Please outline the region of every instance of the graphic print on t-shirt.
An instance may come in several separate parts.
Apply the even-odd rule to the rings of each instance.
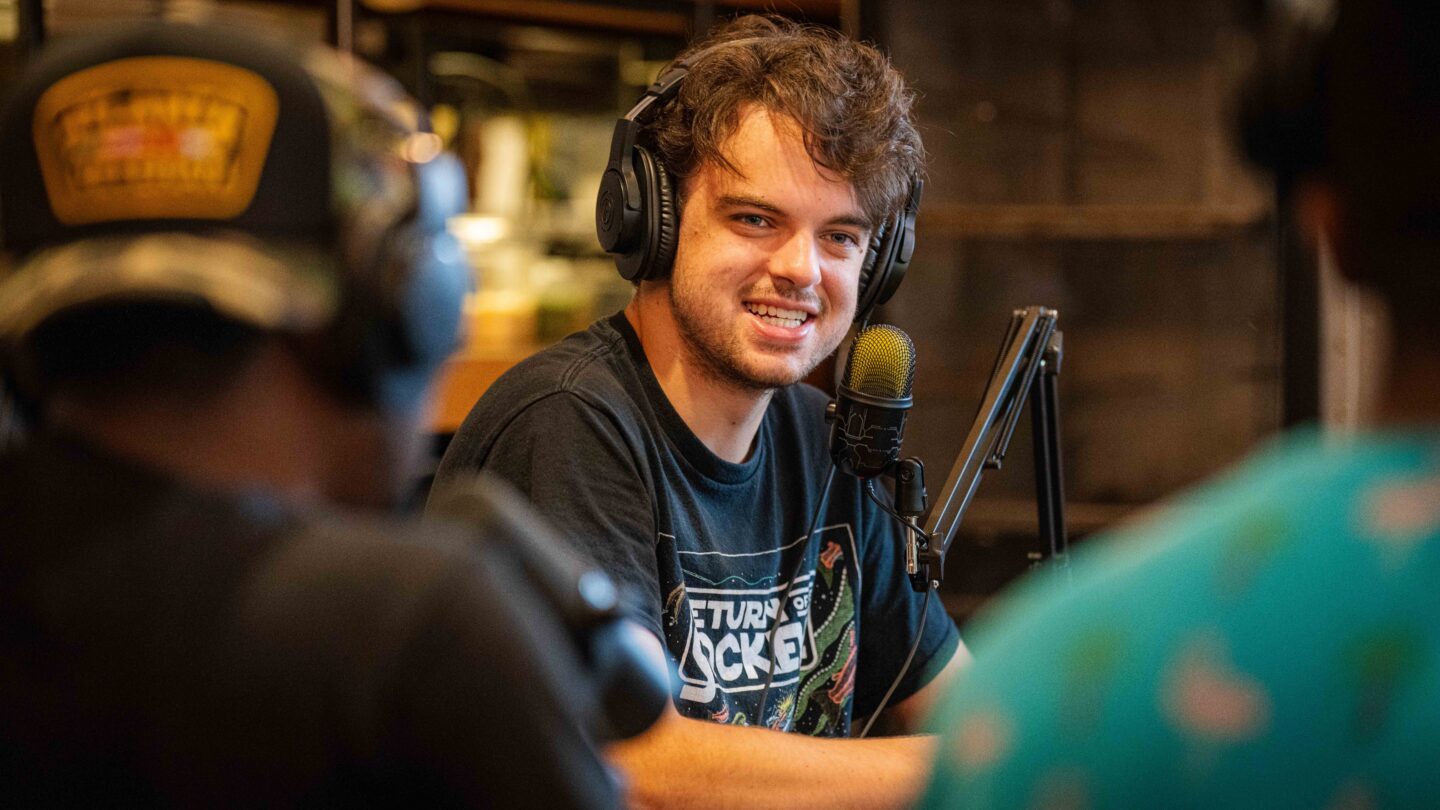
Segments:
[[[667,642],[678,663],[681,686],[677,702],[681,713],[727,723],[762,725],[827,736],[847,734],[855,676],[857,552],[849,523],[818,529],[813,545],[801,538],[779,549],[756,552],[678,551],[683,581],[674,586],[664,608]],[[782,606],[781,600],[798,553],[804,548],[808,556]],[[772,659],[776,670],[766,702],[764,719],[755,717]],[[778,616],[780,620],[772,651],[767,637]],[[672,537],[662,536],[662,542],[675,542]]]

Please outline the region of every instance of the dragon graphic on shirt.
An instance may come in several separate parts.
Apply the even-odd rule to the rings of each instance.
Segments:
[[[682,714],[735,724],[759,725],[823,736],[841,736],[848,733],[856,673],[857,639],[856,617],[858,554],[849,524],[819,528],[813,545],[797,540],[782,548],[755,553],[679,552],[684,581],[671,588],[665,599],[663,625],[681,682],[676,705]],[[761,714],[760,700],[772,660],[776,669]],[[808,556],[787,592],[788,578],[801,551]]]

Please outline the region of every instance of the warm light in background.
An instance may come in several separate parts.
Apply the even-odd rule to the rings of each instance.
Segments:
[[[453,217],[448,221],[448,230],[468,249],[497,242],[505,238],[509,231],[509,221],[503,217],[467,214]]]
[[[0,42],[9,43],[15,41],[18,35],[18,11],[15,4],[15,0],[0,0]]]
[[[444,149],[443,139],[438,134],[431,132],[416,132],[407,137],[401,148],[404,159],[413,163],[426,163],[436,158]]]

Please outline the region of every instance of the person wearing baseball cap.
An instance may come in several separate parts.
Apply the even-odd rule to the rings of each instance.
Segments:
[[[528,512],[500,492],[471,494],[489,520],[486,526],[388,515],[406,487],[430,378],[454,345],[470,271],[444,224],[465,202],[464,175],[393,82],[330,51],[293,55],[237,31],[148,21],[55,42],[25,70],[0,113],[0,364],[29,424],[23,441],[0,454],[0,793],[11,806],[181,805],[613,806],[617,788],[590,741],[606,733],[570,614],[532,583],[518,548],[544,535]]]

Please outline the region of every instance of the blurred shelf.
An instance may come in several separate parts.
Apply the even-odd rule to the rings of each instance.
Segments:
[[[1034,534],[1038,531],[1035,502],[1027,498],[985,498],[981,495],[971,504],[959,529],[959,533],[974,535],[999,535]],[[1141,505],[1104,502],[1068,501],[1065,505],[1065,520],[1068,535],[1072,537],[1091,533],[1113,525],[1142,507]]]
[[[563,0],[527,0],[523,3],[512,0],[426,0],[422,3],[409,3],[435,10],[466,13],[521,22],[683,37],[688,36],[691,15],[681,11],[653,10],[600,3],[570,2]],[[380,2],[364,2],[366,6],[382,11],[394,3]]]
[[[1225,236],[1266,223],[1271,215],[1268,208],[1249,206],[1170,205],[1020,205],[943,204],[922,207],[917,226],[927,235],[999,239],[1098,240],[1137,240],[1204,239]]]
[[[461,13],[520,22],[689,38],[695,22],[695,3],[655,2],[648,3],[588,2],[560,0],[388,0],[360,0],[365,7],[379,12],[408,11],[423,9]],[[799,13],[821,18],[840,19],[844,0],[789,0],[779,8],[770,0],[719,0],[714,11],[722,13],[737,10],[761,12]]]

